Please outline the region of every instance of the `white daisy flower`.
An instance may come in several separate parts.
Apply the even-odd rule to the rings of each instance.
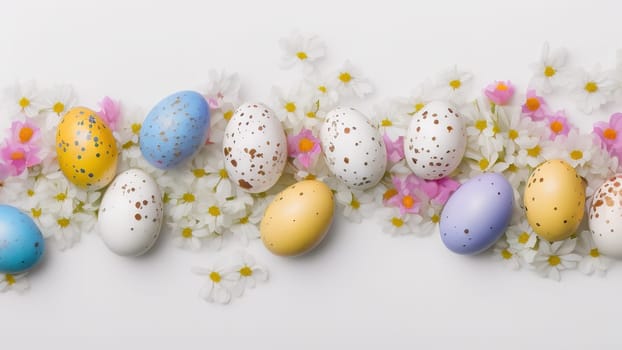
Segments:
[[[304,35],[295,31],[290,37],[279,39],[279,43],[284,52],[283,54],[281,67],[286,68],[290,68],[296,65],[302,66],[307,73],[313,71],[317,62],[325,56],[326,49],[325,45],[317,35]]]
[[[567,240],[555,242],[551,244],[543,240],[539,240],[539,245],[538,252],[533,261],[533,265],[536,271],[542,276],[558,281],[560,280],[560,271],[568,269],[573,269],[577,267],[577,263],[583,258],[580,255],[573,253],[576,245],[576,239],[567,239]]]
[[[265,267],[256,264],[254,259],[250,254],[240,253],[236,258],[237,261],[234,265],[232,269],[237,276],[237,280],[236,281],[231,289],[233,295],[239,297],[243,295],[244,291],[248,288],[255,288],[258,281],[261,282],[267,281],[269,276]]]
[[[18,82],[4,90],[4,97],[8,108],[7,113],[12,114],[23,113],[30,117],[36,117],[41,107],[41,103],[39,100],[39,94],[34,80],[22,83]]]
[[[247,246],[249,241],[258,239],[260,236],[260,232],[258,226],[262,219],[263,215],[263,211],[258,211],[254,210],[251,214],[246,213],[246,215],[234,218],[233,223],[229,229],[230,232],[245,246]]]
[[[237,73],[232,74],[228,74],[223,70],[219,71],[213,70],[209,70],[208,75],[208,82],[203,94],[208,102],[211,109],[220,109],[227,104],[231,105],[235,105],[239,104],[240,79]]]
[[[589,114],[603,105],[613,100],[613,93],[616,87],[616,83],[610,72],[602,71],[599,65],[596,65],[590,72],[583,69],[579,69],[569,77],[569,86],[579,109],[585,113]]]
[[[534,168],[546,160],[543,153],[543,150],[548,149],[553,146],[553,142],[546,140],[540,140],[529,148],[525,147],[520,149],[516,155],[515,160],[515,164],[520,168],[530,166],[528,167]]]
[[[445,71],[440,74],[435,85],[438,96],[441,100],[446,100],[455,105],[459,106],[463,104],[469,91],[472,81],[473,76],[470,72],[459,70],[457,66],[455,66]]]
[[[207,237],[209,233],[206,228],[206,225],[201,221],[195,218],[190,218],[186,217],[174,222],[167,222],[171,229],[171,233],[175,236],[173,240],[175,245],[180,248],[196,251],[200,249],[202,245],[202,241]]]
[[[26,277],[27,273],[16,274],[12,274],[0,273],[0,292],[5,292],[11,290],[21,294],[22,293],[29,289],[30,285],[28,280]]]
[[[518,270],[520,267],[520,259],[517,251],[514,247],[510,246],[505,240],[500,240],[496,242],[493,250],[494,254],[502,260],[507,267],[514,270]]]
[[[378,211],[381,221],[382,231],[394,236],[401,235],[412,234],[418,225],[422,220],[421,216],[406,214],[402,215],[397,208],[384,208]]]
[[[195,170],[200,174],[202,168],[205,174],[201,176],[201,183],[214,195],[220,199],[223,200],[233,195],[234,188],[229,178],[224,165],[224,158],[219,148],[212,147],[208,147],[209,149],[206,155],[199,158],[204,159],[204,163],[197,163],[193,171]]]
[[[282,89],[275,87],[272,92],[272,94],[275,98],[275,104],[276,106],[274,110],[278,118],[284,125],[284,129],[297,130],[301,128],[303,119],[307,117],[303,113],[309,109],[305,104],[311,101],[304,96],[297,90],[290,90],[287,94],[282,91]]]
[[[337,190],[335,197],[338,203],[344,207],[343,214],[345,218],[352,222],[361,223],[363,218],[368,217],[372,214],[375,208],[374,198],[371,193],[357,190],[352,190],[340,183]]]
[[[305,95],[307,95],[311,98],[313,106],[319,105],[316,114],[317,117],[323,117],[325,113],[336,107],[339,101],[339,95],[336,87],[336,83],[332,82],[330,78],[324,77],[319,74],[315,74],[306,77],[301,88],[301,91],[305,91]]]
[[[373,92],[373,87],[369,81],[361,75],[362,74],[347,60],[335,75],[337,89],[340,94],[347,97],[353,95],[359,98],[365,98]]]
[[[372,118],[373,122],[377,127],[381,134],[387,133],[391,139],[396,139],[400,136],[404,136],[410,120],[406,110],[400,109],[404,106],[394,101],[385,101],[384,103],[374,106],[374,113],[372,113]]]
[[[201,199],[201,206],[206,209],[202,215],[207,229],[210,234],[215,233],[219,236],[224,232],[226,228],[231,226],[235,213],[231,208],[230,204],[225,200],[221,200],[214,196],[208,196]]]
[[[608,268],[612,265],[613,261],[605,256],[601,255],[593,240],[592,235],[589,230],[583,230],[578,237],[579,240],[576,249],[577,252],[583,256],[579,264],[579,270],[586,275],[592,275],[595,271],[597,275],[602,276],[606,274]]]
[[[42,226],[41,231],[46,233],[46,235],[54,237],[55,242],[61,251],[72,247],[81,240],[81,232],[89,232],[87,231],[83,231],[81,224],[88,222],[93,218],[83,213],[79,213],[64,215],[57,213],[43,211],[39,219]]]
[[[529,86],[542,93],[547,94],[552,93],[554,89],[563,87],[565,83],[564,75],[568,73],[568,70],[566,64],[567,50],[563,48],[559,48],[554,50],[550,49],[548,42],[543,43],[541,57],[539,61],[531,64],[530,67],[533,71],[533,75],[529,83]]]
[[[421,222],[415,227],[415,234],[423,236],[431,234],[437,232],[440,219],[441,208],[433,205],[429,205],[425,208],[420,209],[421,218]]]
[[[407,111],[408,115],[412,116],[424,107],[428,103],[434,99],[433,90],[434,88],[432,83],[428,79],[423,83],[418,85],[411,93],[409,97],[403,98],[398,98],[396,102],[400,104],[399,110]]]
[[[591,158],[592,154],[595,150],[595,146],[591,135],[580,134],[578,130],[571,130],[568,135],[559,135],[555,143],[544,149],[542,153],[544,158],[549,159],[562,159],[569,163],[574,168],[580,167],[589,162]]]
[[[516,254],[522,258],[528,264],[532,263],[537,251],[535,247],[538,241],[538,237],[525,219],[524,215],[521,215],[521,219],[518,224],[509,226],[506,232],[506,241]]]
[[[68,85],[61,85],[63,86],[58,86],[48,91],[46,101],[43,107],[48,111],[59,116],[63,116],[68,110],[72,108],[77,99],[76,100],[75,94],[72,87]],[[53,118],[47,118],[50,119],[55,119]]]
[[[211,268],[193,267],[192,272],[198,275],[205,277],[206,281],[199,294],[201,298],[208,302],[214,302],[222,304],[226,304],[230,302],[231,298],[231,292],[228,285],[233,283],[238,278],[239,273],[228,269],[216,267]]]

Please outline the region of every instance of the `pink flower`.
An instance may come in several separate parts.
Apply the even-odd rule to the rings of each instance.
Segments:
[[[399,136],[395,141],[391,141],[391,140],[387,133],[384,133],[383,138],[388,158],[392,163],[398,162],[404,158],[404,153],[403,144],[404,136]]]
[[[116,101],[107,96],[102,99],[102,101],[98,103],[101,109],[97,113],[99,117],[103,119],[107,126],[114,131],[117,127],[120,120],[120,104]]]
[[[563,111],[558,111],[553,115],[547,116],[546,119],[550,132],[549,140],[554,140],[557,136],[562,135],[568,135],[570,129],[567,118],[565,116]]]
[[[485,88],[484,93],[488,99],[492,102],[497,105],[506,105],[514,94],[515,90],[513,86],[510,81],[496,81]]]
[[[41,136],[40,129],[30,118],[26,118],[25,121],[14,121],[11,126],[10,130],[11,136],[11,142],[18,143],[23,145],[28,148],[35,147]]]
[[[437,204],[444,205],[452,193],[460,187],[460,183],[448,177],[446,177],[436,180],[425,180],[423,184],[420,186],[422,190],[433,202]]]
[[[522,113],[530,116],[533,120],[537,121],[545,119],[545,118],[548,113],[548,108],[544,100],[541,96],[537,96],[535,90],[528,90],[526,96],[525,102],[522,106]]]
[[[311,130],[303,128],[296,136],[287,136],[288,142],[288,150],[289,156],[298,160],[303,167],[307,168],[311,165],[315,158],[320,152],[320,144],[319,139],[314,136],[313,135]]]
[[[608,123],[601,121],[594,123],[593,132],[598,136],[601,142],[601,147],[604,146],[611,155],[615,155],[620,159],[622,159],[622,113],[615,113],[611,115]]]
[[[422,180],[412,174],[403,179],[397,176],[393,176],[392,180],[394,188],[387,191],[383,197],[385,204],[399,208],[400,214],[411,213],[415,214],[418,213],[421,205],[421,199],[417,194],[417,190]]]
[[[6,166],[10,167],[9,175],[20,175],[28,167],[39,164],[42,161],[37,157],[38,148],[34,147],[28,147],[18,142],[13,142],[11,143],[7,142],[0,150],[0,157]]]

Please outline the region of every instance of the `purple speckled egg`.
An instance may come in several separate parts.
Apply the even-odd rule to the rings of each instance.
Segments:
[[[484,173],[469,180],[460,186],[449,199],[443,209],[440,221],[440,227],[441,239],[448,249],[458,254],[473,255],[484,251],[494,244],[505,231],[510,222],[512,216],[514,200],[513,190],[510,184],[501,174],[493,173]]]

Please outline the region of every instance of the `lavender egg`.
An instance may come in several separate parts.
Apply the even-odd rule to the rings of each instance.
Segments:
[[[484,251],[493,245],[505,231],[510,222],[513,211],[514,196],[512,187],[509,183],[501,174],[493,173],[486,173],[475,177],[462,184],[449,199],[443,209],[440,221],[440,227],[441,239],[448,249],[458,254],[473,255]]]

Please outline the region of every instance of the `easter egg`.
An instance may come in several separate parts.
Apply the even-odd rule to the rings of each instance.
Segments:
[[[589,211],[589,228],[597,248],[600,253],[617,258],[622,258],[622,220],[619,219],[622,217],[622,174],[618,174],[604,182],[595,193]]]
[[[193,91],[182,91],[173,94],[163,99],[150,111],[142,124],[139,136],[140,149],[144,158],[153,166],[160,169],[170,169],[181,163],[195,154],[205,142],[209,125],[210,117],[208,104],[202,95]]]
[[[439,225],[442,240],[446,247],[455,253],[469,255],[480,253],[492,246],[505,231],[512,217],[514,198],[512,186],[501,174],[493,173],[484,173],[469,180],[460,186],[447,201],[442,211]]]
[[[375,186],[383,177],[386,169],[387,155],[384,142],[379,132],[362,113],[353,108],[340,107],[328,112],[320,130],[320,142],[329,170],[346,185],[353,189],[365,190]]]
[[[285,166],[288,157],[286,135],[280,122],[272,110],[260,103],[245,103],[236,110],[225,129],[223,140],[223,151],[225,160],[225,168],[231,180],[235,183],[244,191],[251,193],[259,193],[270,189],[279,179]]]
[[[102,199],[98,214],[98,230],[105,245],[113,252],[122,256],[137,256],[146,253],[155,243],[159,235],[163,219],[163,204],[161,191],[153,178],[143,171],[138,169],[130,169],[118,175],[107,189]]]
[[[309,251],[318,245],[327,233],[331,225],[334,212],[334,203],[333,194],[329,187],[317,180],[304,180],[288,187],[277,195],[266,209],[260,225],[261,238],[266,248],[274,254],[282,256],[296,256]]]
[[[563,160],[549,160],[536,167],[528,179],[527,185],[524,193],[523,202],[528,222],[536,234],[550,242],[563,240],[575,233],[583,217],[585,204],[585,185],[573,167]]]
[[[435,101],[427,104],[412,117],[404,141],[404,154],[408,165],[415,174],[421,178],[429,180],[436,180],[449,175],[458,167],[466,151],[467,139],[464,118],[456,112],[455,108],[443,102]]]
[[[74,107],[67,112],[58,124],[56,136],[56,149],[59,165],[61,170],[68,180],[80,188],[88,190],[97,190],[103,188],[111,182],[116,175],[118,153],[116,143],[112,132],[95,112],[87,108],[81,107]]]
[[[27,271],[36,265],[40,260],[44,251],[45,243],[44,239],[38,227],[30,217],[16,208],[8,205],[0,205],[0,272],[4,273],[15,274]]]

